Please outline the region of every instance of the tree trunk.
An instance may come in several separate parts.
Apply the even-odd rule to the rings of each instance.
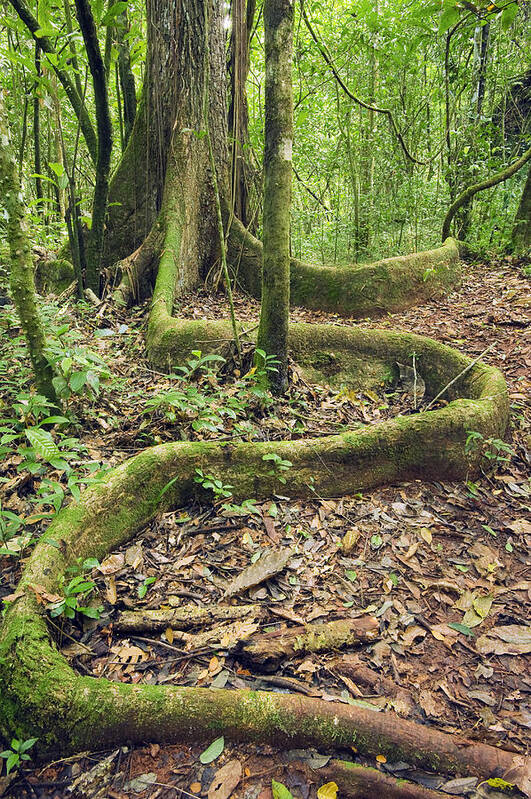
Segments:
[[[28,350],[34,371],[38,391],[52,401],[57,402],[52,380],[52,370],[44,354],[46,342],[45,335],[38,313],[35,298],[34,272],[30,245],[25,232],[24,208],[18,176],[16,159],[9,142],[7,119],[3,103],[3,97],[0,91],[0,181],[0,194],[8,214],[8,228],[7,237],[10,249],[11,261],[10,285],[14,302],[26,340]]]
[[[134,75],[131,68],[130,50],[128,41],[126,35],[130,27],[126,11],[118,17],[116,28],[116,34],[118,45],[118,72],[123,101],[124,146],[128,143],[133,127],[137,108],[135,82]]]
[[[525,253],[531,246],[531,167],[528,171],[527,178],[523,190],[521,198],[515,217],[512,235],[512,242],[515,253]]]
[[[249,143],[248,128],[248,111],[246,87],[246,81],[249,70],[249,41],[255,13],[256,0],[232,0],[232,27],[229,70],[231,83],[231,93],[229,111],[229,129],[232,142],[231,169],[231,192],[233,213],[246,227],[251,223],[249,204],[249,179],[250,165],[246,150]]]
[[[277,366],[278,370],[271,379],[276,392],[285,392],[288,381],[288,336],[290,280],[290,223],[293,129],[292,66],[292,46],[294,11],[292,0],[266,0],[264,7],[265,53],[265,118],[263,238],[264,242],[262,276],[262,301],[257,346],[270,355],[275,355],[279,362]]]
[[[98,41],[96,26],[88,0],[75,0],[77,16],[87,51],[88,60],[93,82],[96,109],[97,131],[97,142],[96,177],[92,209],[92,222],[88,238],[85,285],[99,297],[100,293],[100,271],[104,240],[104,230],[109,184],[109,175],[112,147],[112,126],[110,117],[105,69]]]
[[[44,214],[43,192],[41,174],[42,174],[40,136],[40,103],[38,82],[41,76],[41,53],[39,44],[35,42],[35,60],[36,80],[34,89],[33,106],[33,127],[34,149],[35,184],[37,205],[38,214]]]

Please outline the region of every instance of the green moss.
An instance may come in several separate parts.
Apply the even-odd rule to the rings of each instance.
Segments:
[[[325,267],[309,265],[292,258],[290,273],[290,300],[292,305],[333,312],[345,315],[362,317],[400,310],[442,295],[459,284],[461,276],[458,245],[454,239],[448,238],[440,248],[429,251],[391,258],[371,264],[342,267]],[[262,244],[245,230],[238,220],[234,220],[230,231],[229,242],[229,256],[241,285],[255,297],[260,298],[260,272],[262,256]]]
[[[65,259],[59,259],[48,261],[38,261],[35,274],[37,287],[41,293],[47,293],[60,294],[68,288],[75,279],[74,268],[71,262]]]

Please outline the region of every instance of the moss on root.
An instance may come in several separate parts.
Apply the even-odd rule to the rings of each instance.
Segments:
[[[306,264],[295,259],[291,259],[290,278],[290,300],[292,305],[358,317],[381,315],[390,312],[397,311],[442,295],[458,285],[461,279],[460,258],[458,243],[449,237],[442,246],[433,250],[385,259],[371,264],[340,267],[322,267]],[[261,291],[261,278],[262,244],[247,231],[237,219],[232,222],[229,239],[229,256],[240,285],[258,299]]]
[[[503,437],[509,413],[505,382],[499,370],[472,361],[452,349],[421,336],[329,326],[297,324],[290,327],[290,348],[296,359],[316,373],[327,369],[361,383],[377,382],[395,372],[396,361],[408,361],[413,354],[432,397],[458,375],[447,396],[448,406],[339,435],[310,440],[254,443],[177,442],[150,448],[105,474],[100,482],[90,486],[76,503],[59,513],[33,551],[0,631],[0,736],[37,737],[40,755],[66,754],[90,748],[96,733],[101,747],[131,742],[207,739],[223,734],[237,740],[334,747],[356,746],[360,751],[450,773],[473,773],[483,777],[505,773],[513,764],[512,754],[429,730],[420,735],[417,726],[387,714],[287,694],[123,684],[76,675],[50,638],[45,615],[29,585],[38,584],[54,592],[67,568],[76,558],[101,557],[133,536],[158,513],[186,502],[197,488],[192,477],[198,467],[221,476],[235,487],[235,498],[264,497],[285,489],[270,472],[262,455],[273,452],[292,462],[287,489],[293,498],[311,495],[310,485],[323,494],[347,494],[384,483],[407,479],[460,479],[475,469],[478,457],[464,451],[468,430],[476,430],[486,437]],[[159,271],[148,329],[148,351],[153,362],[162,367],[184,358],[193,349],[225,351],[233,338],[228,323],[178,320],[170,316],[177,270],[174,246],[166,248]]]
[[[214,442],[172,443],[150,448],[107,473],[100,482],[88,488],[79,501],[57,515],[27,563],[14,602],[9,606],[0,635],[0,734],[5,738],[37,736],[41,754],[76,752],[90,746],[96,729],[102,745],[114,745],[122,741],[177,740],[189,737],[207,738],[220,732],[239,739],[337,746],[356,744],[361,751],[382,754],[432,768],[458,772],[469,767],[474,747],[447,749],[443,758],[414,742],[392,735],[392,725],[378,727],[385,714],[360,714],[359,709],[338,710],[318,701],[276,694],[124,685],[75,675],[50,638],[44,614],[29,586],[35,582],[53,592],[66,568],[79,557],[100,557],[130,538],[157,513],[187,501],[196,489],[193,478],[197,466],[219,474],[236,487],[235,498],[264,497],[284,488],[271,476],[262,456],[273,451],[292,462],[288,488],[291,497],[309,495],[311,481],[320,493],[351,493],[364,488],[408,478],[461,479],[478,464],[464,451],[468,430],[475,429],[487,437],[504,435],[508,412],[506,387],[502,376],[496,369],[477,363],[454,384],[450,404],[438,410],[396,419],[356,431],[309,441],[220,444]],[[379,361],[386,366],[415,352],[429,391],[432,395],[472,364],[468,359],[448,347],[414,335],[313,326],[298,326],[292,346],[311,348],[324,338],[324,345],[345,352],[345,338],[358,359]],[[179,346],[198,346],[190,328],[176,326],[168,316],[166,321]],[[199,322],[201,336],[219,335],[223,325]]]

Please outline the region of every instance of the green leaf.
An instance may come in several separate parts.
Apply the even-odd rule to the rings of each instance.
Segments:
[[[124,12],[127,8],[127,3],[121,0],[111,6],[111,7],[105,14],[101,20],[101,25],[106,26],[113,24],[117,17]]]
[[[356,581],[357,577],[357,572],[354,570],[346,570],[345,574],[348,579],[353,582]]]
[[[79,612],[85,616],[89,618],[96,619],[100,619],[100,608],[88,606],[78,607]]]
[[[213,742],[207,749],[202,752],[199,759],[202,764],[208,764],[212,762],[223,752],[225,744],[223,735],[215,740]]]
[[[51,416],[46,418],[39,423],[39,427],[45,424],[69,424],[70,420],[63,416]]]
[[[47,460],[57,456],[60,454],[59,450],[49,432],[37,427],[26,429],[25,434],[28,440],[37,453]]]
[[[49,162],[48,165],[51,170],[58,176],[56,177],[61,177],[64,173],[64,165],[58,162]]]
[[[448,626],[453,629],[469,637],[474,637],[474,633],[472,632],[470,628],[465,625],[455,622],[451,622]]]
[[[518,6],[517,2],[514,2],[504,8],[502,12],[501,19],[501,24],[503,29],[506,30],[511,26],[515,19],[517,15],[518,11]]]
[[[35,744],[38,739],[39,738],[30,738],[20,744],[19,751],[21,752],[25,752],[29,749]]]
[[[72,374],[69,380],[69,385],[72,391],[75,393],[79,392],[84,386],[86,382],[87,376],[86,372],[82,371],[80,372],[76,372]]]
[[[18,753],[12,752],[9,756],[6,761],[6,773],[9,774],[12,769],[19,764],[20,760]]]
[[[272,779],[272,787],[273,799],[293,799],[293,796],[289,790],[283,784]]]
[[[439,22],[439,33],[442,34],[446,33],[455,23],[459,21],[460,15],[459,9],[455,5],[446,8],[442,11]]]

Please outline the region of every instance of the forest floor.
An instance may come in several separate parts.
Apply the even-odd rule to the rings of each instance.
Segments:
[[[196,503],[161,516],[121,550],[111,553],[91,574],[103,612],[101,619],[70,622],[56,618],[58,643],[79,672],[125,682],[288,691],[339,702],[370,703],[376,712],[385,708],[437,728],[519,752],[529,749],[531,720],[530,627],[531,577],[528,554],[531,541],[530,286],[518,262],[508,259],[466,268],[463,287],[446,299],[378,320],[348,320],[329,314],[293,309],[293,320],[392,328],[429,335],[475,358],[488,349],[483,360],[502,369],[509,386],[513,420],[505,442],[477,442],[486,451],[484,476],[470,483],[407,482],[345,497],[315,497],[306,501],[289,500],[289,465],[284,469],[285,491],[269,500],[236,507],[228,497]],[[81,423],[62,449],[80,470],[88,462],[113,466],[146,446],[178,438],[267,440],[320,435],[375,422],[398,413],[416,413],[412,396],[399,385],[367,393],[308,386],[294,364],[290,397],[274,403],[245,387],[245,379],[217,377],[188,365],[188,382],[152,372],[143,357],[144,307],[127,316],[104,304],[99,309],[66,307],[58,314],[79,332],[79,343],[97,352],[111,367],[113,380],[89,405],[71,401]],[[226,745],[211,763],[198,759],[208,744],[130,747],[99,753],[95,729],[94,752],[24,772],[5,789],[11,797],[100,797],[150,799],[183,796],[213,799],[271,799],[271,778],[282,782],[297,799],[312,799],[320,785],[317,769],[328,762],[328,754],[307,750],[280,751],[267,746]],[[245,658],[237,647],[246,637],[309,623],[364,616],[375,615],[380,625],[378,642],[348,652],[349,672],[340,653],[307,653],[280,660],[273,673],[261,673],[262,663]],[[118,635],[113,628],[127,610],[218,606],[229,581],[273,552],[293,552],[284,570],[238,594],[238,604],[258,606],[260,613],[230,626],[217,621],[185,633],[171,629]],[[0,506],[23,520],[34,536],[68,494],[68,469],[24,471],[24,455],[13,449],[0,468]],[[1,369],[6,388],[1,414],[7,415],[20,384],[24,358],[13,316],[4,310]],[[457,779],[407,770],[407,764],[372,763],[376,767],[455,795],[495,795],[474,778]],[[181,301],[178,316],[227,318],[225,298],[200,292]],[[12,593],[20,573],[21,559],[0,555],[0,597]],[[258,303],[236,296],[237,315],[247,329],[257,323]],[[383,675],[399,687],[395,695],[377,679]],[[351,677],[361,665],[367,667],[364,680]],[[301,763],[316,768],[312,781]],[[357,757],[352,751],[341,753],[344,760]]]

